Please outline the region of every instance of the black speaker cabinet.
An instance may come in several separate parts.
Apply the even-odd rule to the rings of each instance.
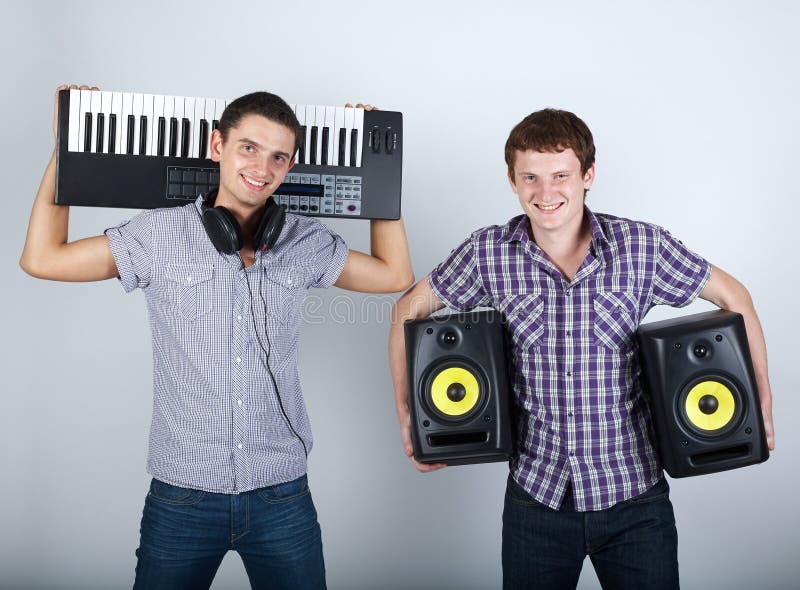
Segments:
[[[454,465],[507,460],[512,450],[510,415],[510,388],[508,378],[505,333],[500,314],[494,311],[479,311],[405,322],[405,330],[412,442],[416,460],[423,463],[445,463]]]
[[[721,310],[642,325],[637,332],[643,372],[642,387],[649,402],[654,423],[657,449],[666,470],[673,478],[711,473],[763,462],[769,457],[756,385],[743,318],[740,314]]]

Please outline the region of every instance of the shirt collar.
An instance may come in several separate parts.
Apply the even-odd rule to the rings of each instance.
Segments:
[[[499,239],[501,243],[517,241],[524,245],[531,243],[535,243],[530,236],[530,223],[527,215],[523,214],[513,218],[504,226],[503,231]],[[603,245],[609,242],[604,230],[595,214],[586,206],[584,206],[584,213],[589,220],[592,245],[597,253],[602,249]]]

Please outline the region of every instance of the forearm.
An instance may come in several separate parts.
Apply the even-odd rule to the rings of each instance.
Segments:
[[[25,243],[19,265],[28,273],[36,276],[41,274],[43,266],[47,263],[48,255],[55,248],[66,243],[68,238],[69,207],[55,205],[56,163],[56,155],[54,151],[46,168],[32,209]]]

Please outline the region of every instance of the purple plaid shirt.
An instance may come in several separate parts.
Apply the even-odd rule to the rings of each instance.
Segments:
[[[430,274],[430,287],[448,307],[464,311],[483,305],[501,310],[513,341],[513,384],[519,410],[518,444],[510,466],[515,480],[539,502],[556,510],[560,506],[568,481],[573,484],[576,511],[600,510],[645,492],[663,476],[653,447],[650,412],[640,389],[635,330],[653,305],[685,306],[698,296],[710,274],[710,263],[689,250],[665,230],[651,224],[594,213],[585,208],[592,232],[588,255],[570,283],[529,236],[529,223],[525,214],[514,218],[503,226],[493,226],[476,231]]]

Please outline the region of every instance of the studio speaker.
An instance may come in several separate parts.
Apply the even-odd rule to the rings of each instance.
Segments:
[[[649,403],[654,424],[657,449],[664,467],[671,477],[683,477],[711,473],[745,466],[766,461],[769,455],[743,317],[737,313],[720,310],[642,325],[637,332],[642,370],[642,387]]]
[[[412,440],[415,460],[424,463],[445,463],[453,465],[507,460],[512,450],[510,415],[511,391],[508,379],[508,361],[505,331],[500,314],[494,311],[479,311],[405,322],[405,330]]]

